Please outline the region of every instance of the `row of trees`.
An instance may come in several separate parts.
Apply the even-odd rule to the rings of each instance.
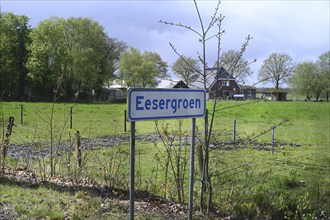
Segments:
[[[93,94],[100,95],[103,85],[115,78],[123,79],[129,87],[156,87],[162,79],[169,77],[167,64],[157,53],[146,51],[142,53],[137,49],[133,48],[128,49],[126,43],[110,37],[106,34],[103,27],[99,23],[88,18],[70,18],[66,19],[55,17],[44,20],[35,28],[31,28],[28,17],[11,13],[1,13],[0,18],[0,91],[3,97],[13,96],[20,101],[32,96],[41,100],[52,100],[54,93],[54,89],[60,84],[60,94],[66,99],[71,99],[78,91],[81,98],[88,97]],[[320,55],[316,62],[306,61],[295,65],[289,55],[284,53],[272,53],[263,63],[258,74],[259,82],[271,82],[274,86],[278,90],[281,84],[287,83],[298,93],[306,95],[306,99],[314,98],[318,100],[322,96],[328,96],[329,90],[329,52]],[[230,50],[218,55],[218,61],[213,65],[223,67],[234,76],[239,83],[243,83],[246,78],[251,76],[252,72],[249,65],[256,60],[249,62],[243,58],[240,51]],[[198,60],[185,56],[179,56],[172,66],[172,72],[180,78],[188,85],[196,81],[203,71]]]
[[[28,17],[23,15],[16,15],[12,13],[2,13],[0,31],[1,38],[0,51],[0,62],[1,66],[0,73],[0,90],[3,98],[8,97],[21,100],[31,97],[41,100],[52,100],[54,95],[54,88],[60,88],[59,94],[66,99],[70,99],[79,91],[81,97],[90,97],[93,93],[97,96],[101,93],[103,85],[115,78],[123,79],[131,87],[156,87],[162,79],[169,77],[167,63],[156,53],[147,51],[142,53],[137,49],[131,47],[128,51],[126,43],[110,37],[105,32],[103,26],[88,18],[71,18],[65,19],[56,17],[52,17],[43,21],[35,28],[31,28]],[[218,64],[226,68],[241,81],[252,73],[244,59],[240,56],[238,51],[231,50],[223,54]],[[180,58],[172,65],[172,71],[189,85],[196,80],[200,70],[199,61],[189,57]]]
[[[330,50],[320,55],[316,61],[306,61],[299,63],[296,65],[290,55],[283,53],[272,53],[268,58],[264,60],[258,74],[258,83],[264,83],[268,82],[273,84],[275,90],[279,90],[281,85],[286,84],[297,94],[304,95],[308,101],[313,98],[317,101],[322,97],[326,98],[327,102],[329,100],[330,80]],[[231,73],[239,83],[243,83],[246,78],[252,75],[252,72],[249,66],[250,63],[240,56],[238,51],[231,50],[223,54],[216,65],[223,67]],[[197,80],[201,70],[198,64],[198,60],[183,56],[176,61],[172,67],[173,72],[181,78],[188,85],[189,85]]]
[[[35,28],[31,28],[28,17],[23,15],[16,15],[12,13],[1,13],[0,40],[0,79],[0,90],[3,98],[10,97],[14,99],[22,100],[31,97],[41,100],[52,100],[54,96],[54,88],[59,88],[58,93],[68,101],[78,93],[80,98],[85,98],[94,95],[100,95],[103,85],[116,78],[124,79],[129,87],[156,87],[162,79],[167,77],[168,66],[156,52],[141,52],[133,47],[128,50],[125,42],[109,37],[99,23],[89,18],[71,18],[65,19],[56,17],[52,17],[43,21]]]
[[[116,67],[116,63],[119,59],[120,55],[126,47],[125,43],[116,40],[107,36],[104,31],[103,27],[93,20],[86,18],[73,18],[65,19],[54,17],[40,23],[32,32],[30,36],[32,41],[30,47],[30,54],[27,65],[29,72],[29,77],[34,94],[40,94],[41,90],[51,98],[53,92],[54,84],[62,83],[61,89],[67,100],[77,92],[81,92],[81,96],[87,96],[91,94],[93,90],[98,94],[101,90],[104,81],[110,79]]]
[[[66,98],[72,97],[75,93],[80,92],[82,96],[87,95],[94,90],[97,94],[100,91],[104,82],[112,77],[116,69],[120,55],[124,52],[127,47],[125,43],[116,39],[109,37],[105,32],[103,27],[93,20],[86,18],[72,18],[66,19],[55,17],[42,21],[37,27],[32,29],[28,24],[29,18],[23,15],[15,15],[11,13],[1,13],[0,32],[1,37],[0,52],[1,55],[0,60],[1,67],[0,74],[1,79],[0,86],[0,90],[4,96],[8,96],[13,95],[19,99],[24,99],[27,95],[36,96],[44,100],[48,100],[53,97],[53,91],[56,86],[60,84],[61,94]]]
[[[311,100],[314,97],[317,102],[321,96],[325,96],[328,101],[329,99],[330,71],[330,50],[320,55],[315,62],[311,61],[306,61],[299,63],[296,66],[293,62],[292,59],[288,54],[284,53],[272,53],[268,58],[264,60],[258,75],[260,81],[265,82],[271,82],[274,86],[277,91],[281,83],[286,83],[292,88],[295,93],[305,95],[307,100]]]

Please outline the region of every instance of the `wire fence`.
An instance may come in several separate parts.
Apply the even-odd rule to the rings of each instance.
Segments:
[[[45,141],[49,138],[51,129],[57,134],[65,131],[65,136],[70,132],[72,136],[79,129],[84,137],[94,137],[118,134],[127,131],[125,118],[126,114],[124,105],[103,105],[91,107],[89,105],[71,104],[55,104],[55,108],[53,116],[51,118],[52,112],[51,103],[38,105],[7,103],[1,103],[2,114],[1,127],[5,127],[7,123],[7,119],[10,115],[15,118],[12,141],[16,142]],[[284,123],[275,127],[275,141],[289,142],[293,142],[304,145],[309,144],[315,140],[316,135],[320,141],[324,141],[329,140],[329,134],[322,133],[322,129],[309,122],[302,123],[298,121],[292,122],[284,118],[282,122],[272,121],[272,123],[263,123],[252,130],[244,121],[227,116],[223,116],[214,124],[222,124],[222,121],[227,121],[227,125],[220,125],[221,130],[222,129],[227,131],[232,134],[226,137],[228,139],[259,139],[265,142],[272,142],[271,137],[271,132],[272,126],[281,123]],[[239,105],[242,106],[258,103],[252,102],[247,104],[243,103]],[[236,120],[237,124],[234,130],[233,126]],[[222,107],[225,108],[231,108],[234,106]],[[228,121],[232,121],[232,124],[228,124]],[[151,121],[149,125],[153,126]]]
[[[126,113],[124,104],[99,105],[77,104],[55,104],[55,109],[52,116],[52,103],[38,105],[37,103],[29,104],[5,103],[1,103],[0,114],[1,112],[1,127],[4,128],[7,123],[7,117],[11,116],[15,117],[14,128],[13,127],[11,143],[38,142],[49,142],[52,131],[54,140],[71,140],[78,129],[81,133],[83,138],[106,136],[113,136],[120,135],[126,131]],[[330,134],[320,126],[316,126],[310,122],[305,122],[293,121],[288,118],[284,118],[280,121],[271,121],[274,123],[263,123],[252,130],[243,120],[234,119],[229,116],[223,116],[215,122],[221,125],[222,121],[227,121],[226,125],[219,126],[221,130],[215,130],[215,138],[221,140],[219,143],[227,143],[234,144],[255,141],[275,147],[276,152],[277,143],[281,145],[302,146],[306,146],[321,143],[329,143],[329,139]],[[153,122],[149,122],[147,130],[152,131]],[[246,106],[246,102],[239,105]],[[258,102],[251,102],[250,104],[254,104]]]
[[[54,134],[65,133],[72,133],[78,130],[82,131],[85,137],[92,137],[107,135],[112,135],[116,132],[123,132],[125,125],[125,114],[122,105],[114,105],[119,108],[113,108],[112,105],[97,107],[99,106],[81,105],[75,104],[71,105],[67,104],[55,104],[54,111],[52,111],[52,103],[38,105],[37,103],[24,105],[20,105],[9,103],[1,103],[0,113],[2,113],[0,116],[1,119],[0,124],[2,128],[6,126],[9,115],[15,118],[12,141],[17,142],[25,142],[34,140],[47,141],[50,135],[50,129]]]

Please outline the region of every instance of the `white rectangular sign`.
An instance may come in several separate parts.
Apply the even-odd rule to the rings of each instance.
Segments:
[[[174,118],[191,118],[202,117],[205,115],[206,107],[206,95],[205,90],[199,89],[135,89],[133,88],[128,91],[128,121],[149,120],[167,119]]]

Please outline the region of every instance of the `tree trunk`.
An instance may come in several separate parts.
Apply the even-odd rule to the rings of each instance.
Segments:
[[[208,181],[209,194],[208,203],[207,210],[207,214],[210,214],[211,210],[212,203],[213,197],[213,188],[211,180],[211,176],[209,176]]]
[[[203,214],[204,213],[205,203],[206,183],[206,181],[204,180],[208,179],[208,159],[209,161],[208,152],[209,148],[208,137],[208,111],[207,109],[205,114],[204,121],[204,145],[205,143],[204,150],[204,156],[202,162],[202,169],[200,181],[201,182],[200,189],[200,210]]]
[[[316,102],[318,102],[320,95],[320,93],[317,93],[315,94]]]
[[[182,203],[181,186],[180,179],[181,174],[180,173],[180,153],[178,153],[176,160],[176,174],[177,172],[176,179],[177,188],[178,202],[181,203]],[[175,174],[174,175],[175,177]]]
[[[169,162],[169,158],[170,156],[168,152],[167,153],[167,159],[165,163],[165,170],[164,185],[164,197],[167,198],[167,186],[168,178]]]
[[[18,99],[23,102],[25,94],[25,90],[26,80],[27,70],[24,64],[25,64],[26,58],[26,52],[24,34],[23,29],[19,30],[19,44],[18,53],[19,55],[18,60],[18,64],[19,70],[18,68],[19,73],[19,77],[18,94]]]
[[[279,88],[279,81],[276,81],[275,89],[278,90]]]
[[[200,176],[202,176],[203,168],[203,147],[201,144],[197,146],[197,156],[199,168],[199,172]]]

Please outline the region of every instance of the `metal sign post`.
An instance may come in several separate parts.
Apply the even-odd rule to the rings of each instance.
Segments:
[[[274,124],[272,127],[272,142],[271,153],[274,154],[275,148],[275,130],[276,126]]]
[[[129,192],[130,198],[130,220],[134,220],[134,203],[135,197],[134,192],[135,174],[135,122],[133,121],[129,124],[131,124],[130,139],[130,194]]]
[[[196,118],[192,118],[192,125],[191,136],[191,140],[190,159],[190,178],[189,195],[188,214],[188,219],[190,220],[192,219],[193,201],[193,193],[194,175],[194,162],[195,144],[195,132],[196,122]]]
[[[234,147],[236,144],[236,118],[234,121],[234,132],[233,136],[234,140]]]

